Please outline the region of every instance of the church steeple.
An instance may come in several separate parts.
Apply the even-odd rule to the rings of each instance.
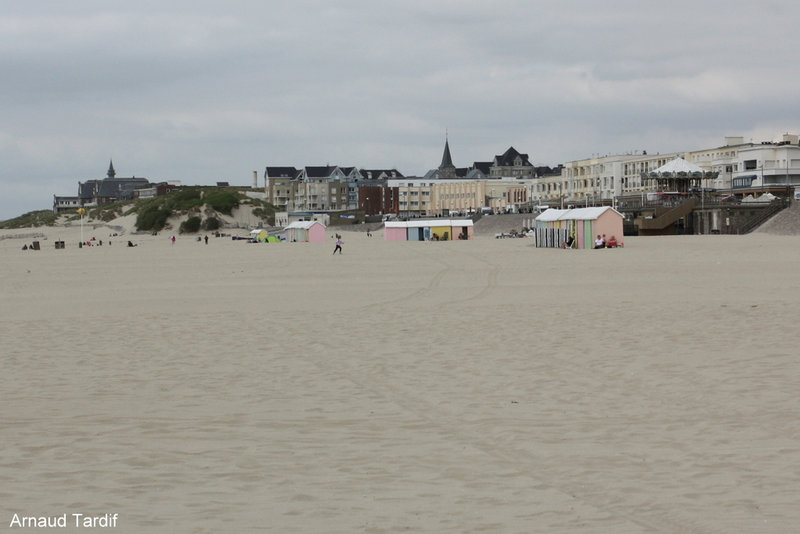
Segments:
[[[443,178],[455,178],[455,167],[453,164],[449,146],[449,141],[447,133],[446,136],[446,140],[441,165],[440,163],[439,169],[441,172]]]
[[[446,137],[446,141],[444,151],[440,168],[445,167],[453,167],[453,165],[449,146],[449,142]]]
[[[110,165],[108,170],[107,173],[108,178],[114,178],[116,174],[116,173],[113,167],[113,162],[114,161],[110,160]]]

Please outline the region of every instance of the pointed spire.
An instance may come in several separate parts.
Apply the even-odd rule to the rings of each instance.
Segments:
[[[113,162],[110,158],[110,163],[109,168],[107,174],[108,178],[114,178],[116,174],[116,173],[113,167]]]
[[[449,145],[448,135],[446,132],[446,141],[442,161],[439,168],[449,168],[454,167],[451,156]]]

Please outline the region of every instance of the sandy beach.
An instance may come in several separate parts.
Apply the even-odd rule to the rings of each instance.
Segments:
[[[208,532],[344,533],[445,532],[783,533],[800,531],[800,362],[798,358],[800,237],[782,235],[627,237],[623,250],[538,250],[531,239],[491,239],[435,243],[383,241],[382,234],[344,233],[344,254],[332,256],[333,244],[250,244],[212,236],[208,245],[186,236],[119,236],[108,246],[108,229],[95,231],[104,246],[78,248],[79,228],[44,228],[40,251],[20,251],[30,237],[0,239],[0,283],[3,380],[0,384],[0,531],[10,530],[13,516],[119,515],[113,533]]]

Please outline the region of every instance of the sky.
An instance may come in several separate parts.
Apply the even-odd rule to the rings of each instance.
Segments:
[[[52,208],[53,195],[77,195],[77,182],[104,178],[111,159],[119,177],[134,176],[203,186],[221,181],[247,186],[269,166],[339,165],[373,169],[395,168],[405,175],[421,175],[440,164],[446,135],[456,167],[489,160],[513,146],[535,165],[551,166],[596,155],[687,151],[722,146],[725,136],[740,136],[756,142],[774,140],[784,133],[800,133],[800,72],[798,68],[800,3],[777,1],[508,0],[305,1],[237,0],[216,1],[0,0],[0,221],[34,210]]]

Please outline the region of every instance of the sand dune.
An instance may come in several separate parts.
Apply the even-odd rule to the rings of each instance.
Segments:
[[[354,232],[345,234],[344,255],[332,256],[333,243],[252,245],[219,238],[205,245],[183,236],[172,246],[165,236],[133,236],[139,247],[122,247],[128,236],[101,247],[76,248],[77,229],[46,229],[41,252],[19,251],[28,238],[0,240],[0,289],[2,293],[2,448],[0,452],[0,526],[7,527],[14,513],[36,515],[119,513],[118,532],[790,532],[800,529],[800,420],[797,415],[800,368],[796,354],[799,238],[773,235],[626,238],[625,249],[596,251],[535,249],[528,239],[496,240],[486,235],[470,242],[398,243]],[[54,250],[55,239],[66,239],[66,250]]]

